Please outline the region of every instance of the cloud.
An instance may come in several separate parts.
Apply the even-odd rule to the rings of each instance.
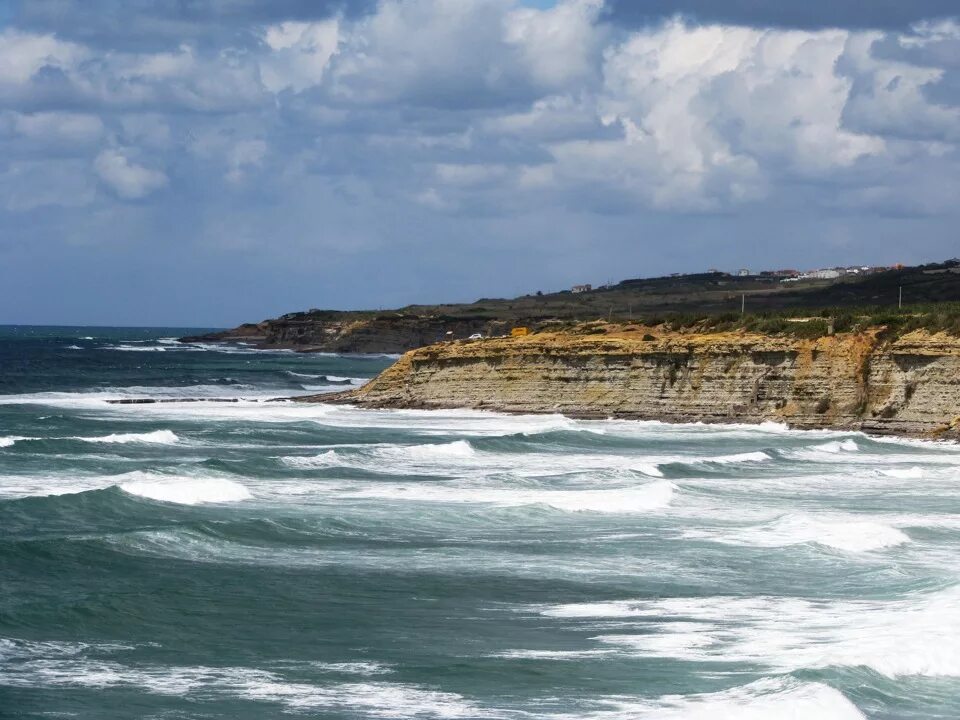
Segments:
[[[330,59],[337,50],[339,41],[339,22],[335,19],[321,22],[307,23],[290,21],[267,27],[264,33],[264,40],[270,51],[260,63],[261,78],[266,88],[274,93],[289,89],[298,92],[320,83]]]
[[[22,244],[49,249],[52,263],[65,239],[90,246],[116,218],[116,240],[196,258],[198,270],[274,268],[278,277],[325,273],[323,282],[303,281],[303,292],[349,293],[307,299],[307,304],[368,304],[360,283],[342,283],[338,277],[381,267],[371,290],[383,304],[421,292],[501,293],[566,283],[591,267],[605,275],[644,274],[610,258],[640,258],[651,271],[717,264],[802,251],[833,264],[838,246],[860,253],[901,253],[892,228],[911,224],[911,251],[932,253],[955,242],[960,173],[960,22],[943,16],[937,3],[876,4],[876,12],[854,17],[847,1],[774,7],[734,0],[688,3],[563,0],[544,10],[515,0],[382,0],[362,3],[220,0],[193,3],[101,0],[92,6],[68,0],[25,2],[0,36],[0,221]],[[279,281],[256,290],[280,311],[297,306],[292,283]],[[521,252],[537,268],[532,279],[515,267],[498,275],[497,253]]]
[[[100,179],[120,197],[124,199],[140,199],[165,186],[169,180],[163,172],[147,168],[132,161],[119,150],[105,150],[98,154],[94,161],[94,168]]]
[[[682,15],[698,23],[815,30],[828,28],[904,30],[921,21],[936,18],[955,17],[958,13],[955,0],[872,0],[866,4],[860,0],[807,0],[803,2],[759,2],[753,0],[616,0],[607,0],[608,16],[613,22],[633,27],[648,25],[665,16]]]

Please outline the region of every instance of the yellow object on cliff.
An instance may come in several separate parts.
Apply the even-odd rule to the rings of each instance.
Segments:
[[[530,331],[528,327],[516,327],[511,330],[511,337],[521,337],[529,335]]]

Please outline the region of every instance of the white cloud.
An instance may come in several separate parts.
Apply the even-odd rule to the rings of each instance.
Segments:
[[[802,32],[718,26],[692,27],[675,20],[661,28],[639,32],[607,51],[604,70],[604,87],[596,107],[607,123],[619,123],[623,131],[619,140],[574,141],[554,146],[553,152],[571,178],[583,173],[596,182],[606,175],[621,187],[657,207],[706,208],[753,199],[769,192],[777,174],[814,178],[850,166],[860,158],[881,154],[885,144],[881,137],[844,128],[843,117],[852,82],[834,71],[849,39],[846,31]]]
[[[112,149],[103,151],[94,159],[94,168],[100,179],[120,197],[126,199],[137,199],[142,198],[163,187],[167,184],[168,178],[163,172],[147,168],[132,161],[123,153],[118,150]]]
[[[266,88],[275,93],[290,88],[297,92],[319,84],[332,56],[337,50],[340,37],[338,20],[308,23],[300,22],[286,22],[268,27],[264,34],[264,40],[270,51],[260,61],[261,78]]]
[[[609,34],[597,25],[596,20],[603,7],[602,0],[563,0],[549,10],[522,8],[509,13],[505,20],[505,41],[519,50],[521,59],[538,85],[560,91],[568,91],[572,85],[592,81],[598,74],[598,62],[603,45]]]
[[[79,61],[90,56],[90,52],[77,44],[62,41],[49,34],[36,34],[21,32],[8,27],[0,35],[0,85],[17,85],[26,83],[42,68],[69,68]]]

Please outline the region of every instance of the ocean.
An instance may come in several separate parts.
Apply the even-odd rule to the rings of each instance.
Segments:
[[[960,710],[960,446],[851,433],[792,431],[776,424],[711,426],[453,411],[379,411],[277,402],[275,398],[357,386],[389,365],[394,358],[262,352],[247,347],[176,343],[185,329],[0,327],[0,716],[5,718],[158,719],[270,718],[753,719],[957,718]],[[170,399],[166,403],[114,405],[106,400],[141,397]],[[184,402],[196,398],[239,398],[239,402]]]

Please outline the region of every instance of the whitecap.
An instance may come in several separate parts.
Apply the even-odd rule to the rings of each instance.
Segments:
[[[428,460],[453,458],[457,459],[464,458],[472,458],[476,456],[476,451],[466,440],[459,440],[449,443],[416,445],[384,449],[383,453],[392,454],[402,454],[414,460]]]
[[[121,444],[132,443],[163,444],[175,444],[181,440],[174,432],[165,429],[145,433],[120,433],[97,437],[74,437],[70,439],[81,440],[85,442],[96,443],[117,443]]]
[[[748,462],[764,462],[772,459],[768,454],[762,451],[753,451],[700,459],[695,462],[705,462],[721,464],[750,463]]]
[[[35,438],[24,437],[22,436],[0,436],[0,448],[9,447],[13,446],[17,442],[24,440],[30,440]]]
[[[856,452],[860,450],[859,445],[852,439],[846,439],[841,441],[831,441],[811,446],[811,448],[831,453],[850,452]]]
[[[524,489],[501,487],[475,487],[453,485],[404,484],[400,485],[378,484],[356,490],[347,490],[340,496],[347,498],[372,498],[418,502],[489,504],[504,507],[514,507],[532,505],[546,505],[565,512],[641,513],[662,509],[670,504],[677,489],[673,483],[662,479],[637,486],[599,489],[571,490]]]
[[[768,523],[731,532],[713,532],[695,529],[685,531],[684,536],[688,538],[705,538],[725,544],[765,547],[783,547],[807,543],[812,543],[851,553],[867,552],[905,544],[911,541],[908,535],[899,529],[877,521],[861,519],[854,516],[844,517],[820,517],[797,514],[788,514]]]
[[[249,499],[253,496],[246,487],[236,482],[224,478],[202,477],[179,477],[150,474],[137,471],[123,476],[129,479],[119,484],[120,489],[129,494],[154,500],[179,504],[191,505],[209,503],[223,503],[236,502]]]
[[[290,370],[284,370],[284,373],[292,377],[300,378],[305,379],[318,379],[326,376],[321,374],[317,374],[301,373]]]
[[[489,657],[505,659],[566,661],[589,659],[611,655],[614,651],[606,649],[572,650],[543,650],[521,649],[513,649],[491,654]]]
[[[280,458],[281,462],[291,467],[305,469],[327,467],[340,464],[341,459],[334,449],[314,456],[285,456]]]
[[[653,700],[620,696],[600,699],[601,709],[590,711],[546,715],[553,720],[814,720],[866,720],[862,712],[841,692],[823,683],[801,681],[790,678],[764,678],[749,684],[718,692],[688,695],[669,695]]]
[[[559,605],[539,609],[541,614],[550,617],[589,621],[590,625],[601,619],[606,633],[592,639],[644,657],[664,657],[690,662],[742,662],[768,667],[784,672],[835,667],[868,667],[886,676],[960,676],[960,586],[945,590],[892,600],[812,600],[804,598],[763,596],[741,597],[718,596],[666,598]]]
[[[161,346],[146,346],[124,345],[110,345],[97,348],[101,350],[110,350],[130,352],[165,352],[168,348]]]
[[[900,468],[895,468],[879,469],[878,472],[882,475],[889,477],[900,479],[921,479],[924,474],[922,469],[918,466],[910,466],[912,467]]]

